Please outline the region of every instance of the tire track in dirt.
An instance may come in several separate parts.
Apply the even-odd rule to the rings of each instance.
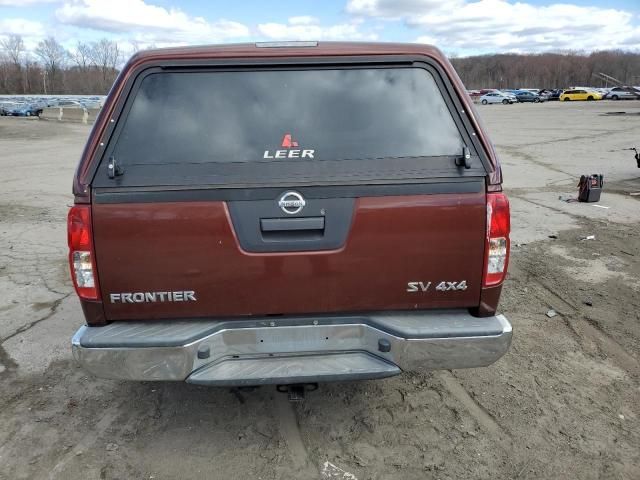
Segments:
[[[598,323],[588,317],[583,317],[576,319],[569,319],[571,326],[579,337],[587,337],[595,341],[600,350],[605,353],[612,362],[623,369],[632,376],[636,377],[640,377],[640,362],[630,354],[618,343],[599,327]]]
[[[458,380],[450,371],[443,371],[438,374],[445,387],[465,408],[472,416],[487,432],[491,434],[504,450],[507,452],[512,449],[512,442],[510,436],[488,411],[472,397]]]
[[[509,196],[516,198],[520,200],[537,206],[543,208],[548,209],[556,213],[569,216],[570,217],[577,220],[583,221],[584,217],[582,215],[565,210],[557,207],[553,207],[520,195],[516,194],[509,193]]]
[[[108,429],[121,414],[120,410],[123,404],[119,403],[107,408],[100,419],[95,425],[93,429],[83,436],[81,440],[75,446],[63,455],[51,469],[47,468],[42,470],[49,471],[48,476],[46,476],[44,471],[36,478],[47,478],[50,480],[54,480],[65,477],[62,474],[64,469],[71,460],[78,457],[82,452],[87,450],[93,446],[100,438],[103,433]]]
[[[633,356],[625,350],[623,346],[608,334],[602,330],[596,321],[583,314],[579,306],[558,294],[535,274],[525,269],[521,269],[512,265],[511,270],[515,275],[525,273],[527,284],[535,283],[547,294],[555,298],[569,308],[570,312],[559,312],[564,322],[584,353],[592,357],[593,355],[585,349],[585,341],[594,342],[603,353],[616,365],[634,377],[640,377],[640,362]],[[537,294],[536,296],[546,302],[545,295]]]
[[[518,146],[498,146],[499,150],[503,150],[505,155],[515,157],[554,172],[559,173],[565,175],[569,178],[575,177],[571,173],[561,169],[555,165],[550,163],[540,161],[536,159],[536,157],[528,153],[521,151],[522,147]]]
[[[290,403],[285,395],[281,394],[275,396],[275,411],[279,430],[288,448],[294,469],[299,478],[313,478],[318,477],[319,472],[312,466],[305,446],[302,439],[297,417],[292,404]]]

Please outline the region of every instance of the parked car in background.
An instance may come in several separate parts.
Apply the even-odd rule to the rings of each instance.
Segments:
[[[566,90],[560,95],[559,100],[564,101],[586,101],[601,100],[603,96],[599,93],[594,91],[583,89],[572,89],[570,90]]]
[[[494,91],[486,94],[480,97],[480,101],[483,105],[499,103],[505,104],[509,104],[516,103],[517,99],[514,95],[510,95],[506,93],[498,91]]]
[[[75,107],[82,108],[83,106],[81,102],[80,101],[72,100],[59,100],[56,104],[56,106],[61,107],[68,107],[66,108]]]
[[[515,93],[518,102],[523,103],[539,103],[546,100],[546,98],[527,90],[526,90]]]
[[[638,99],[638,97],[632,93],[626,88],[622,87],[615,87],[610,89],[608,93],[603,97],[606,99],[616,100],[625,99]]]
[[[10,116],[24,116],[28,117],[41,115],[43,109],[39,106],[26,103],[16,103],[5,108],[6,112],[5,115]]]
[[[549,91],[552,92],[549,94],[548,99],[550,101],[559,101],[559,98],[563,92],[563,90],[561,89],[554,89]]]
[[[516,90],[499,90],[508,97],[511,98],[514,103],[517,103]]]
[[[594,88],[593,90],[597,91],[599,93],[603,96],[603,100],[612,88]]]

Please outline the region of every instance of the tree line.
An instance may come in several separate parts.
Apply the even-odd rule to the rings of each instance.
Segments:
[[[640,85],[640,53],[620,51],[600,51],[587,54],[574,52],[566,53],[522,54],[499,54],[450,59],[468,89],[495,88],[568,88],[572,86],[585,86],[600,87],[615,86],[597,78],[593,74],[604,73],[627,85]]]
[[[118,68],[124,61],[123,53],[117,42],[106,39],[89,43],[78,42],[72,50],[67,50],[53,37],[44,38],[33,51],[28,51],[21,36],[12,35],[0,40],[0,94],[106,94],[113,83],[118,73]]]
[[[42,40],[33,51],[27,51],[20,35],[11,35],[0,40],[0,94],[106,94],[117,76],[119,67],[126,61],[129,52],[125,55],[118,43],[107,39],[89,43],[78,42],[72,50],[66,50],[53,36]],[[628,85],[640,85],[640,53],[620,51],[600,51],[587,54],[578,52],[531,54],[498,54],[450,59],[468,89],[493,88],[567,88],[571,86],[611,86],[593,75],[597,73],[604,73]],[[132,44],[133,53],[138,50],[138,45]]]

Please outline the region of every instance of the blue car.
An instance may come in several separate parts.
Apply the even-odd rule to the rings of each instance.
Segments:
[[[9,116],[28,116],[26,117],[35,116],[39,116],[42,112],[42,108],[38,106],[27,104],[21,103],[23,104],[15,104],[4,107],[6,113],[5,114]]]

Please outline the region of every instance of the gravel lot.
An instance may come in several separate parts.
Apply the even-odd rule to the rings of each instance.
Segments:
[[[70,353],[70,336],[84,322],[67,273],[65,220],[73,172],[90,126],[0,117],[0,475],[0,479],[170,479],[235,478],[448,479],[462,478],[557,479],[640,479],[640,197],[628,193],[640,191],[640,173],[630,152],[621,149],[640,145],[640,101],[484,106],[479,108],[503,161],[506,187],[512,201],[513,259],[500,307],[514,325],[515,337],[510,353],[490,368],[403,376],[372,382],[323,385],[302,404],[292,405],[272,387],[244,393],[173,383],[130,383],[95,379],[76,367]],[[605,173],[606,186],[599,205],[568,203],[558,197],[576,197],[576,182],[581,173]],[[623,110],[636,115],[605,115]],[[544,314],[551,308],[558,313],[551,319]]]

